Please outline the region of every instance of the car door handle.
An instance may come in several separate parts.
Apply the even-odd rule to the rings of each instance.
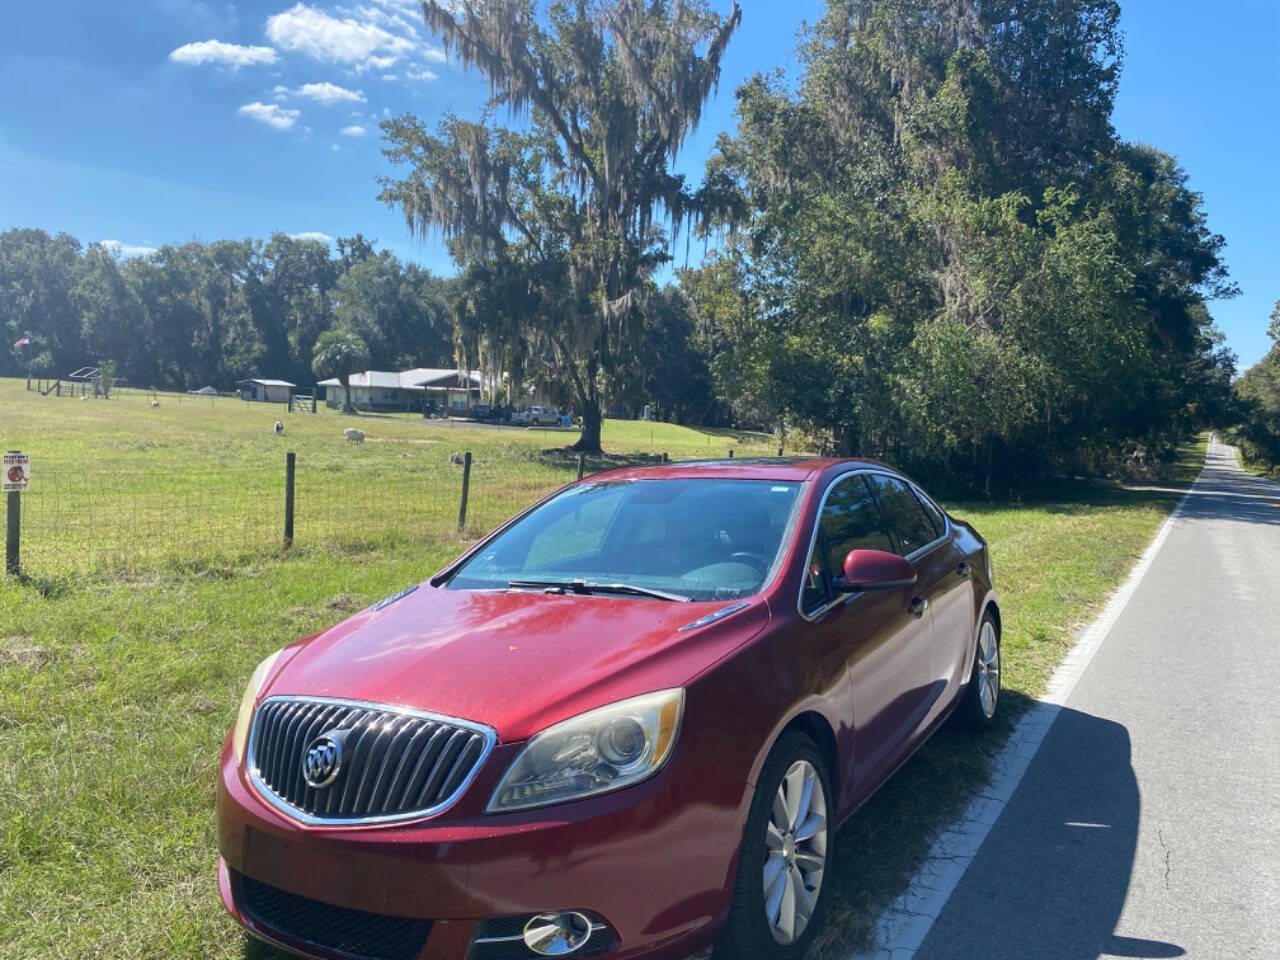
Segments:
[[[956,573],[962,578],[967,580],[970,575],[970,564],[966,561],[961,561],[956,568]]]
[[[924,614],[928,607],[928,602],[927,598],[921,597],[914,597],[909,606],[909,610],[916,619],[920,619]]]

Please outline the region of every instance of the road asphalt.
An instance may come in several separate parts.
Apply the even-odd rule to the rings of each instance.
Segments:
[[[1231,448],[1214,440],[1204,470],[1141,582],[1057,716],[1022,780],[915,955],[916,960],[1079,960],[1180,957],[1240,960],[1280,959],[1280,487],[1243,473]]]

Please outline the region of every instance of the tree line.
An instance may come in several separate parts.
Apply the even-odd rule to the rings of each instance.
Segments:
[[[719,80],[721,59],[743,16],[736,4],[722,17],[703,0],[614,0],[569,4],[519,0],[425,2],[424,19],[453,57],[488,80],[492,98],[480,117],[447,116],[433,126],[409,115],[382,124],[393,173],[382,178],[379,200],[400,211],[415,236],[441,235],[459,271],[448,281],[400,264],[396,286],[372,282],[395,258],[343,248],[338,256],[277,235],[264,245],[188,245],[120,266],[102,251],[77,255],[100,265],[65,334],[91,352],[120,352],[121,366],[184,384],[256,365],[304,374],[320,331],[344,328],[364,338],[376,365],[434,357],[488,373],[516,396],[534,379],[549,385],[584,418],[580,449],[600,449],[602,416],[611,405],[651,402],[670,420],[784,426],[836,452],[878,456],[919,473],[995,491],[1023,487],[1048,474],[1109,472],[1124,463],[1157,461],[1188,433],[1232,418],[1234,364],[1207,306],[1235,292],[1201,202],[1174,159],[1155,147],[1123,141],[1110,121],[1123,59],[1118,6],[1110,0],[829,0],[824,16],[801,36],[796,77],[760,72],[737,89],[736,128],[722,135],[699,184],[674,171],[677,156]],[[131,357],[124,342],[85,339],[99,300],[160,319],[138,323],[152,346]],[[692,239],[712,246],[711,256],[664,285],[663,271]],[[38,289],[40,303],[72,295]],[[0,283],[11,276],[0,252]]]
[[[53,235],[38,229],[11,229],[0,234],[0,325],[13,347],[0,355],[0,369],[7,375],[64,376],[77,368],[109,362],[128,386],[183,390],[211,385],[225,390],[244,377],[263,376],[310,384],[314,347],[321,334],[335,326],[353,330],[369,345],[372,362],[383,367],[452,364],[451,283],[414,264],[407,264],[360,236],[337,239],[335,253],[324,242],[276,234],[266,241],[232,240],[165,245],[150,255],[123,259],[101,244],[84,245],[66,233]]]
[[[499,287],[480,283],[474,275],[443,277],[400,259],[359,234],[328,243],[277,233],[267,240],[192,242],[125,259],[102,244],[84,245],[66,233],[52,235],[40,229],[14,228],[0,233],[0,336],[0,375],[62,377],[84,366],[110,367],[113,376],[129,386],[169,390],[230,389],[237,380],[258,376],[309,384],[343,370],[430,368],[489,369],[487,401],[518,404],[524,387],[534,386],[570,407],[574,397],[551,357],[530,340],[516,337],[511,355],[495,366],[475,338],[477,311],[498,308]],[[652,293],[638,350],[652,361],[618,379],[608,397],[616,412],[634,416],[647,404],[678,423],[722,424],[732,414],[729,405],[716,401],[708,361],[695,334],[692,309],[675,286]]]
[[[1235,385],[1238,408],[1237,425],[1233,433],[1233,439],[1240,447],[1246,462],[1258,465],[1273,472],[1280,473],[1280,300],[1271,312],[1268,333],[1274,343],[1264,358],[1245,372]]]

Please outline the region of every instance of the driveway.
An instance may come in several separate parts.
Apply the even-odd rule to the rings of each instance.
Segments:
[[[1210,443],[1206,468],[1132,597],[1058,715],[1015,792],[916,953],[917,960],[1083,960],[1185,956],[1221,960],[1274,960],[1280,948],[1280,487],[1242,473],[1230,446]]]

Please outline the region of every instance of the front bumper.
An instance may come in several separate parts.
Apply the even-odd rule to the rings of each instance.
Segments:
[[[227,745],[223,750],[218,795],[220,889],[226,909],[255,935],[304,955],[330,960],[350,957],[256,923],[246,907],[243,878],[342,909],[431,922],[418,960],[463,960],[482,922],[556,910],[579,910],[598,916],[610,931],[609,958],[683,958],[712,942],[727,912],[733,873],[749,800],[747,785],[698,757],[695,750],[680,750],[653,779],[613,794],[534,810],[491,816],[482,813],[485,802],[521,744],[496,746],[484,769],[453,808],[427,821],[365,828],[307,827],[285,818],[246,783]]]

